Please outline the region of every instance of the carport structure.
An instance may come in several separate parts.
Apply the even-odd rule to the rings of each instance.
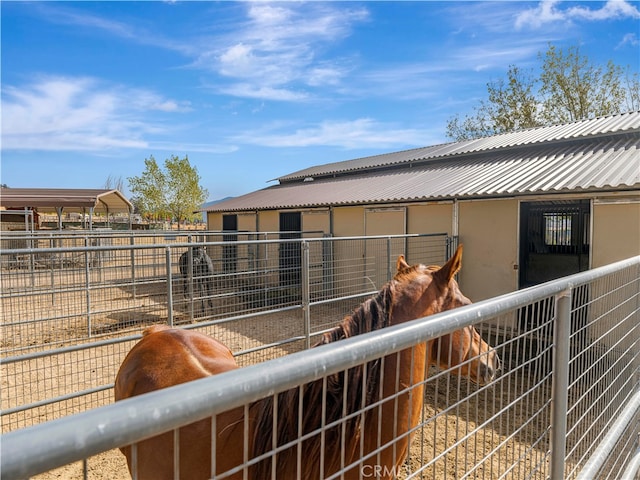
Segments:
[[[25,212],[25,217],[30,211],[45,212],[56,212],[58,216],[58,228],[62,230],[62,214],[73,212],[80,213],[89,215],[88,230],[93,228],[93,213],[104,213],[107,217],[112,213],[128,213],[130,219],[134,207],[120,191],[113,189],[67,189],[15,188],[1,188],[0,193],[0,206],[6,209],[15,211],[20,210]]]

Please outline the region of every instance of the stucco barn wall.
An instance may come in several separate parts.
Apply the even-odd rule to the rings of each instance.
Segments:
[[[218,231],[222,230],[222,213],[214,212],[207,212],[207,230],[212,231]]]
[[[310,235],[314,237],[320,237],[330,232],[330,211],[325,209],[323,210],[311,210],[302,212],[302,230],[305,232],[312,232]]]
[[[448,203],[426,204],[412,205],[408,207],[407,224],[407,233],[414,234],[424,234],[443,233],[452,234],[453,208],[453,202]]]
[[[364,242],[339,242],[334,243],[333,259],[334,257],[336,279],[335,290],[341,294],[348,295],[357,292],[353,282],[349,280],[350,272],[362,270],[360,265],[351,264],[353,258],[359,257],[362,258],[365,254]],[[333,214],[333,237],[340,237],[363,236],[365,231],[364,226],[365,207],[335,207]]]
[[[518,264],[518,201],[514,199],[475,201],[459,202],[459,242],[464,245],[463,266],[459,277],[462,290],[472,301],[478,301],[516,290],[518,273],[513,266]]]
[[[360,236],[364,235],[364,207],[336,207],[334,210],[334,236],[338,237],[355,236]]]
[[[593,268],[605,265],[640,254],[640,199],[633,201],[624,201],[620,200],[602,203],[595,201],[593,207],[593,220],[592,263]]]
[[[268,211],[263,211],[259,212],[258,225],[258,231],[265,232],[276,232],[280,230],[279,215],[280,211],[274,211],[270,210]]]
[[[257,225],[256,227],[257,219],[257,214],[253,213],[241,213],[237,214],[237,227],[238,231],[253,232],[257,230]]]

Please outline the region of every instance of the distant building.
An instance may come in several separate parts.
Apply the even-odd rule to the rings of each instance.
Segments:
[[[30,188],[0,188],[0,209],[14,211],[12,220],[21,215],[27,220],[20,223],[28,229],[31,224],[33,228],[38,228],[39,221],[38,216],[49,213],[56,215],[58,226],[61,230],[63,223],[63,215],[72,214],[77,215],[77,221],[89,229],[93,228],[94,215],[100,214],[105,216],[108,223],[111,214],[125,213],[129,218],[133,211],[133,206],[123,194],[117,190],[99,189],[52,189]],[[4,227],[8,227],[3,214],[0,218]],[[34,221],[30,224],[28,217],[32,217]]]

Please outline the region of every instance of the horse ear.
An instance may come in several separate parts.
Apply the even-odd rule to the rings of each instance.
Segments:
[[[462,263],[462,256],[463,248],[460,244],[452,257],[448,261],[445,265],[435,272],[434,276],[444,283],[448,284],[457,272],[461,269]]]
[[[398,273],[410,267],[406,261],[404,255],[399,255],[396,265],[397,273]]]

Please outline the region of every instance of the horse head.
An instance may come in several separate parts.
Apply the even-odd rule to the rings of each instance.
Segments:
[[[397,259],[397,272],[392,283],[394,284],[394,298],[391,323],[396,324],[468,305],[472,303],[461,291],[454,277],[462,265],[462,246],[459,246],[455,253],[444,266],[438,267],[421,265],[409,266],[402,255]],[[430,363],[444,369],[458,366],[453,372],[466,377],[478,384],[485,384],[494,379],[500,368],[500,360],[495,350],[485,342],[473,326],[468,326],[429,342],[428,346]]]

